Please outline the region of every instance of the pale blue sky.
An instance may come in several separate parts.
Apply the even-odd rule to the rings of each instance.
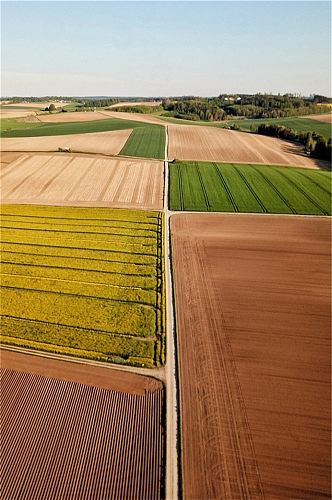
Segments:
[[[250,2],[90,2],[86,1],[72,2],[19,2],[2,2],[2,96],[15,95],[114,95],[124,96],[199,95],[209,96],[225,92],[297,92],[307,95],[311,93],[331,94],[330,71],[330,2]]]

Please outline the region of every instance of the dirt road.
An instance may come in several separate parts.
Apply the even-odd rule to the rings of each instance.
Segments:
[[[166,126],[165,161],[164,214],[164,243],[165,265],[166,293],[166,351],[167,355],[166,362],[166,455],[166,479],[165,483],[167,500],[176,500],[179,496],[179,468],[181,457],[179,452],[180,442],[180,438],[178,398],[178,374],[176,344],[176,333],[174,320],[172,270],[171,255],[170,230],[170,220],[169,203],[168,199],[169,195],[169,176],[168,153],[168,129]]]

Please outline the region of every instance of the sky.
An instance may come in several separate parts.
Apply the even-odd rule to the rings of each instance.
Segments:
[[[330,24],[331,6],[329,2],[283,1],[174,2],[48,1],[1,1],[1,63],[2,69],[1,96],[34,96],[53,95],[76,96],[170,96],[189,95],[212,96],[222,93],[289,92],[307,95],[315,93],[331,96],[331,63]]]

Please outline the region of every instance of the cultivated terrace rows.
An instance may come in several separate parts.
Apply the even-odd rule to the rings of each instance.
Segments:
[[[2,396],[1,414],[2,432],[2,474],[1,499],[47,499],[136,498],[149,498],[157,500],[164,497],[163,472],[163,422],[161,418],[163,403],[163,388],[160,382],[132,374],[122,373],[119,381],[119,372],[110,369],[89,367],[89,374],[83,365],[71,367],[71,363],[47,361],[31,356],[3,351],[1,372]]]

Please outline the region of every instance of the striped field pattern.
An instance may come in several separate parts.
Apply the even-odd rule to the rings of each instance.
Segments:
[[[15,205],[3,205],[1,223],[2,255],[1,273],[2,317],[2,342],[18,346],[100,360],[148,366],[162,364],[162,353],[164,326],[163,301],[162,226],[162,215],[158,212],[135,211],[97,208],[93,209]]]
[[[170,165],[170,210],[229,212],[322,215],[331,215],[331,172],[309,169],[265,165],[225,163],[191,162],[183,162],[177,161]]]
[[[1,413],[2,431],[2,474],[1,500],[35,499],[55,500],[126,499],[146,499],[157,500],[163,496],[162,485],[163,442],[161,415],[163,402],[163,389],[157,386],[140,395],[89,386],[69,381],[53,379],[38,375],[1,369],[2,395]]]

